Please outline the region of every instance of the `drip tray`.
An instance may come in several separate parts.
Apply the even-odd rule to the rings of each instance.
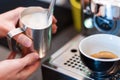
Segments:
[[[80,61],[80,57],[78,47],[80,45],[78,45],[80,41],[81,40],[85,37],[81,36],[78,36],[76,37],[71,41],[69,42],[63,47],[59,50],[53,55],[51,56],[52,58],[50,62],[50,64],[51,64],[57,67],[58,70],[63,70],[62,72],[64,72],[64,70],[68,71],[71,73],[74,73],[76,75],[80,75],[80,74],[87,77],[88,76],[85,76],[90,74],[90,71],[87,69],[88,68],[83,65],[81,59]],[[79,78],[78,76],[77,78]]]
[[[78,80],[96,80],[90,77],[91,73],[89,69],[85,66],[84,65],[81,60],[80,57],[78,48],[80,40],[81,40],[85,37],[81,35],[79,35],[77,36],[72,40],[70,41],[64,46],[52,55],[49,60],[49,64],[53,66],[54,66],[53,69],[63,74],[65,74],[74,78]],[[100,79],[103,80],[119,80],[120,78],[120,73],[116,73],[116,74],[108,78]]]

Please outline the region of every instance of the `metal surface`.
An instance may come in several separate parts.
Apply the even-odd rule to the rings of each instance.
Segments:
[[[60,71],[64,72],[64,70],[70,71],[71,74],[71,72],[76,74],[73,75],[77,76],[76,79],[82,78],[80,75],[78,78],[79,73],[81,73],[81,75],[85,75],[83,76],[88,75],[90,74],[88,74],[84,73],[89,71],[88,70],[82,63],[79,57],[81,56],[79,56],[78,45],[75,45],[79,43],[79,39],[80,41],[83,37],[82,35],[81,38],[77,37],[76,40],[78,41],[72,41],[72,43],[69,43],[63,47],[61,48],[63,49],[61,49],[57,52],[51,56],[51,60],[50,63],[55,66],[56,66],[58,71],[60,70]],[[85,68],[83,71],[83,66]]]
[[[82,16],[83,22],[82,22],[84,27],[88,29],[93,33],[92,31],[96,32],[95,31],[102,33],[112,34],[116,35],[120,34],[120,30],[119,32],[120,26],[119,28],[120,20],[120,6],[117,5],[120,3],[120,1],[116,0],[88,0],[85,2],[84,0],[80,1],[82,2]]]
[[[26,9],[22,12],[20,20],[22,25],[26,35],[31,39],[32,39],[33,43],[34,50],[36,50],[39,54],[40,58],[41,58],[45,57],[48,52],[49,49],[51,45],[51,40],[52,36],[51,32],[52,20],[52,16],[50,16],[49,20],[47,17],[48,9],[44,9],[40,7],[30,7]],[[25,17],[26,16],[28,17]]]
[[[93,13],[97,16],[105,17],[107,19],[114,20],[115,19],[119,19],[120,17],[120,13],[119,9],[120,11],[120,6],[118,6],[117,1],[119,4],[120,1],[116,0],[92,0],[91,3],[91,9],[92,13]]]
[[[78,49],[78,43],[81,42],[79,41],[85,37],[81,35],[79,35],[77,36],[66,44],[60,49],[51,56],[48,61],[46,66],[49,66],[51,70],[53,70],[54,72],[54,70],[58,72],[69,76],[74,78],[78,80],[95,80],[97,79],[93,78],[91,73],[89,69],[85,66],[84,65],[81,60],[80,57]],[[109,77],[101,78],[103,79],[99,78],[99,80],[119,80],[120,78],[120,73],[118,72],[114,74]]]
[[[53,15],[55,3],[56,3],[56,0],[51,0],[51,2],[49,6],[48,13],[48,20],[52,14]]]

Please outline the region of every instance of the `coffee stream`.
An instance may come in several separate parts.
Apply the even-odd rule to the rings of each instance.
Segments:
[[[107,51],[100,51],[100,52],[92,54],[91,56],[95,58],[104,59],[111,59],[118,58],[118,56],[111,52]]]

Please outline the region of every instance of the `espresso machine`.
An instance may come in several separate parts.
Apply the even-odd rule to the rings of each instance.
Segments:
[[[120,34],[120,0],[81,0],[82,20],[82,25],[83,31],[72,39],[72,40],[69,41],[63,46],[54,53],[47,59],[46,59],[42,65],[43,80],[120,80],[120,66],[119,66],[114,69],[112,74],[108,76],[100,78],[98,77],[97,79],[92,77],[91,75],[92,75],[91,71],[83,64],[80,58],[78,47],[79,46],[79,42],[84,38],[89,35],[100,33],[110,34],[117,35],[119,36]]]
[[[118,0],[83,0],[81,1],[82,5],[81,3],[82,7],[82,18],[83,22],[82,26],[85,28],[86,32],[86,34],[104,33],[108,34],[119,35],[120,35],[120,25],[119,27],[120,23],[120,4],[119,6],[120,1]]]

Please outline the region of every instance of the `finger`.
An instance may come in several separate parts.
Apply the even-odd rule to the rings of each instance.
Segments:
[[[11,74],[10,75],[6,77],[12,76],[11,75],[16,77],[17,80],[19,79],[20,80],[26,80],[39,66],[38,55],[34,54],[36,53],[32,53],[30,54],[29,54],[25,57],[21,59],[17,59],[5,60],[0,62],[1,66],[0,67],[1,73],[0,74],[5,75]],[[8,70],[5,70],[6,69]]]
[[[57,20],[54,16],[52,17],[53,19],[52,23],[54,24],[57,23]]]
[[[24,7],[18,7],[15,9],[13,10],[16,10],[17,13],[19,11],[20,14],[24,9],[27,9]]]
[[[19,34],[13,37],[17,42],[23,46],[27,47],[31,47],[32,45],[32,40],[25,35],[26,34],[20,33],[22,34]]]
[[[33,47],[29,47],[29,48],[22,46],[21,49],[22,56],[20,57],[23,57],[27,55],[28,54],[29,54],[34,51]]]
[[[57,26],[58,25],[54,24],[52,26],[52,32],[53,34],[57,32]]]
[[[24,70],[24,68],[30,65],[32,65],[37,61],[39,60],[39,57],[37,53],[31,53],[29,54],[24,57],[20,59],[16,59],[12,60],[15,62],[11,64],[15,65],[14,66],[14,70],[16,70],[16,72],[22,72],[20,71]]]
[[[17,77],[20,78],[22,76],[24,80],[25,80],[29,77],[38,69],[40,65],[40,61],[39,60],[37,61],[33,64],[26,67],[17,74]]]
[[[17,43],[21,45],[20,47],[22,55],[22,57],[23,57],[29,53],[33,51],[32,46],[32,40],[25,35],[26,34],[21,33],[13,37],[17,42]]]
[[[16,55],[16,52],[11,52],[8,57],[7,59],[14,59]]]
[[[13,71],[17,73],[22,71],[23,69],[24,71],[24,68],[35,63],[35,62],[39,60],[39,58],[38,54],[34,53],[31,53],[27,55],[23,58],[19,59],[17,59],[5,60],[1,62],[0,63],[2,66],[0,66],[1,69],[4,68],[8,68],[8,71]],[[7,66],[10,65],[10,67]],[[3,67],[3,66],[4,66],[5,67]]]
[[[39,58],[38,54],[34,53],[30,53],[32,54],[28,54],[26,57],[22,58],[20,62],[23,63],[21,64],[25,66],[22,66],[21,70],[19,70],[19,73],[17,75],[18,78],[21,77],[21,76],[26,78],[27,77],[31,75],[39,66],[40,62],[39,63]]]
[[[34,52],[35,53],[31,53],[27,55],[19,61],[22,62],[23,62],[24,65],[22,66],[24,67],[34,64],[34,62],[35,62],[39,59],[39,55],[38,54]]]

